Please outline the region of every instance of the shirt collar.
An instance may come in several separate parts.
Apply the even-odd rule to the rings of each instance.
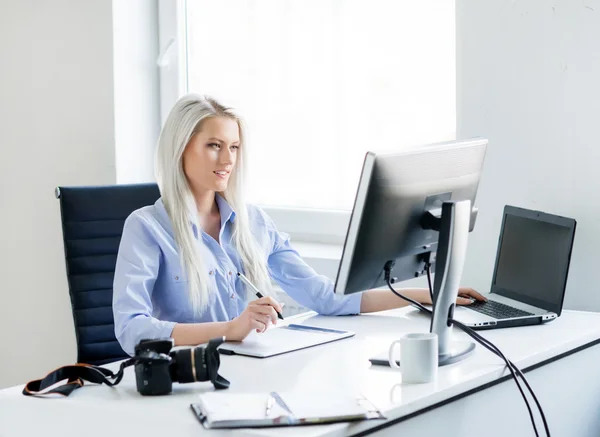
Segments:
[[[221,194],[216,193],[215,199],[219,208],[221,219],[221,226],[222,228],[227,221],[235,222],[236,213],[233,209]]]
[[[221,230],[224,226],[228,221],[235,222],[236,213],[233,209],[221,194],[216,193],[215,199],[219,208],[221,219]],[[157,207],[160,212],[160,214],[166,221],[170,226],[170,221],[163,202],[162,197],[155,202],[155,206]],[[197,239],[197,231],[195,221],[190,218],[190,223],[194,231],[195,236]]]

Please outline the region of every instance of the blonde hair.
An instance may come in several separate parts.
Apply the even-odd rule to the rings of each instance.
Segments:
[[[209,277],[204,263],[200,254],[198,241],[202,241],[194,197],[183,169],[183,153],[192,136],[201,130],[202,121],[215,117],[226,117],[236,121],[239,127],[240,145],[236,163],[225,191],[220,193],[233,209],[236,215],[233,225],[232,241],[240,256],[242,265],[249,280],[268,295],[270,284],[265,255],[261,250],[250,229],[248,213],[243,194],[243,186],[244,166],[246,154],[245,131],[242,120],[231,109],[220,104],[214,99],[189,93],[178,100],[170,112],[159,137],[156,155],[156,177],[166,210],[171,220],[176,244],[178,245],[181,263],[188,277],[190,301],[196,313],[204,311],[209,301],[209,294],[217,290],[209,290]],[[190,221],[195,224],[199,234],[197,242]]]

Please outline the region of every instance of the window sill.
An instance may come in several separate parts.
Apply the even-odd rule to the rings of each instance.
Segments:
[[[292,246],[300,255],[306,263],[314,269],[317,273],[328,277],[335,281],[343,250],[343,245],[301,241],[302,242],[292,242]]]
[[[341,258],[343,250],[343,244],[332,244],[316,242],[308,242],[302,241],[300,242],[292,242],[292,245],[303,258],[310,258],[332,260],[337,260],[338,263]]]

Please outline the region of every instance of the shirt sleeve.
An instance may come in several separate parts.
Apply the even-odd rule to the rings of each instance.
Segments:
[[[175,322],[161,321],[152,316],[153,307],[151,297],[159,269],[161,252],[143,217],[134,211],[125,222],[117,258],[113,287],[113,311],[116,337],[124,351],[133,356],[135,347],[141,339],[170,338]]]
[[[334,293],[334,285],[332,280],[326,276],[317,274],[301,257],[295,249],[291,246],[289,236],[283,232],[279,232],[271,219],[261,210],[261,214],[268,232],[271,245],[271,249],[268,259],[268,266],[271,276],[281,287],[284,291],[300,304],[323,315],[347,315],[360,313],[361,293],[355,293],[351,295],[341,296]]]

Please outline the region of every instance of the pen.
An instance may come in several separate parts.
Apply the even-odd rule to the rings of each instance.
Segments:
[[[262,298],[263,296],[261,292],[240,272],[238,272],[237,275],[242,281],[246,285],[253,291],[258,298]],[[283,316],[280,312],[276,311],[277,315],[279,319],[284,320]]]

